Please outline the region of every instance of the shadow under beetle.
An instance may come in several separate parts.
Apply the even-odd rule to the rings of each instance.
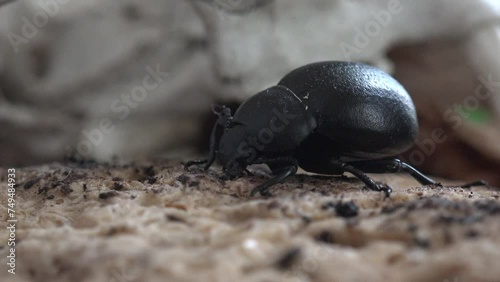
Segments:
[[[309,64],[296,69],[287,74],[278,84],[254,95],[241,104],[233,116],[229,108],[222,106],[213,110],[218,116],[210,138],[210,152],[207,160],[190,161],[186,165],[186,169],[195,164],[205,164],[204,168],[206,172],[216,159],[221,163],[226,177],[233,179],[240,176],[249,164],[267,164],[275,177],[252,189],[251,196],[258,192],[262,195],[269,195],[268,188],[295,174],[299,166],[306,171],[319,174],[338,175],[348,172],[360,179],[369,188],[376,191],[383,191],[387,197],[393,191],[389,186],[375,182],[366,173],[406,172],[423,185],[435,184],[440,185],[411,166],[393,157],[408,149],[415,141],[418,131],[418,124],[414,105],[409,95],[402,85],[388,74],[374,67],[354,62],[329,61]],[[481,180],[461,187],[467,187],[485,184]]]

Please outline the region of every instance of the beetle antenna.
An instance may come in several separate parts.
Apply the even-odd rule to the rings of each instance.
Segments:
[[[212,110],[218,117],[217,124],[221,126],[226,130],[230,127],[233,119],[230,108],[227,107],[223,105],[222,106],[218,105],[213,105]]]
[[[213,105],[212,110],[218,117],[218,118],[212,130],[210,138],[210,150],[207,162],[204,167],[205,172],[212,165],[215,160],[219,143],[221,133],[220,132],[219,128],[222,128],[225,132],[231,125],[232,121],[231,110],[227,107],[223,105],[222,106],[218,105]]]
[[[218,132],[217,134],[219,126],[217,122],[216,122],[213,128],[210,139],[210,149],[208,158],[204,168],[205,171],[212,165],[215,160],[219,141],[217,138]]]

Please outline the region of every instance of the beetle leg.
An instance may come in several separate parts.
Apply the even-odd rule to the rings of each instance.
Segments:
[[[218,129],[220,125],[216,122],[213,128],[210,138],[210,149],[208,158],[204,167],[204,171],[207,171],[210,166],[212,165],[215,160],[217,147],[218,146],[217,133]]]
[[[362,161],[350,162],[348,163],[362,170],[367,173],[395,173],[404,171],[404,172],[408,173],[422,185],[441,185],[441,184],[426,176],[422,173],[410,165],[397,159],[386,159],[382,160],[374,160]]]
[[[432,185],[443,186],[441,183],[437,182],[430,178],[426,176],[422,173],[410,165],[398,159],[387,159],[385,160],[380,160],[358,161],[349,163],[364,171],[368,173],[380,173],[395,172],[399,172],[403,171],[408,173],[422,185]],[[460,188],[469,188],[475,186],[485,186],[490,188],[489,184],[485,180],[480,180],[461,185]]]
[[[491,187],[487,181],[483,180],[479,180],[477,181],[471,182],[464,184],[459,187],[464,188],[470,188],[476,186],[484,186],[490,189]]]
[[[281,182],[288,177],[295,174],[297,170],[297,165],[293,165],[291,166],[285,167],[284,169],[280,171],[277,175],[260,185],[256,187],[251,191],[250,196],[254,196],[258,191],[262,196],[269,196],[270,194],[268,191],[269,187]]]
[[[392,160],[394,164],[394,168],[399,172],[399,171],[403,171],[408,173],[421,184],[424,185],[441,185],[440,183],[428,177],[410,165],[397,159],[393,159],[395,160]]]
[[[369,189],[380,192],[384,192],[386,197],[390,197],[390,195],[392,192],[392,188],[385,184],[379,184],[377,183],[372,179],[364,172],[357,168],[349,164],[342,163],[338,163],[343,170],[352,174],[363,182]]]

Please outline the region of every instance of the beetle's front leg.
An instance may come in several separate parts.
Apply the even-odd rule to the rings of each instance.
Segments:
[[[281,182],[288,177],[294,175],[297,171],[298,167],[298,163],[296,159],[292,157],[284,156],[286,157],[279,157],[267,159],[268,158],[260,158],[254,163],[264,163],[268,165],[272,170],[275,176],[262,184],[256,187],[251,191],[250,196],[254,196],[258,192],[263,196],[268,196],[271,194],[267,191],[270,187]]]
[[[250,196],[254,196],[258,191],[262,196],[269,196],[270,194],[268,191],[269,187],[270,187],[281,182],[288,177],[294,175],[297,171],[297,165],[293,165],[284,168],[272,178],[260,185],[256,187],[251,191]]]

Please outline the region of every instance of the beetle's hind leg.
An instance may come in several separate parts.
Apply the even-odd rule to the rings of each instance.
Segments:
[[[367,173],[388,173],[407,172],[422,185],[432,185],[443,186],[442,184],[428,177],[410,165],[398,159],[384,159],[382,160],[375,160],[361,161],[349,162],[349,164]],[[476,186],[484,186],[489,187],[488,183],[484,180],[480,180],[461,185],[460,188],[468,188]]]
[[[385,184],[380,184],[376,182],[366,174],[366,173],[359,169],[349,164],[336,161],[332,161],[331,165],[337,166],[345,172],[348,172],[352,174],[363,182],[369,189],[380,192],[384,192],[386,197],[390,197],[390,195],[392,192],[392,188]]]
[[[409,174],[421,184],[424,185],[439,185],[441,184],[428,177],[414,168],[410,165],[397,159],[384,159],[382,160],[375,160],[361,161],[349,162],[349,164],[367,173],[389,173],[406,172]]]

